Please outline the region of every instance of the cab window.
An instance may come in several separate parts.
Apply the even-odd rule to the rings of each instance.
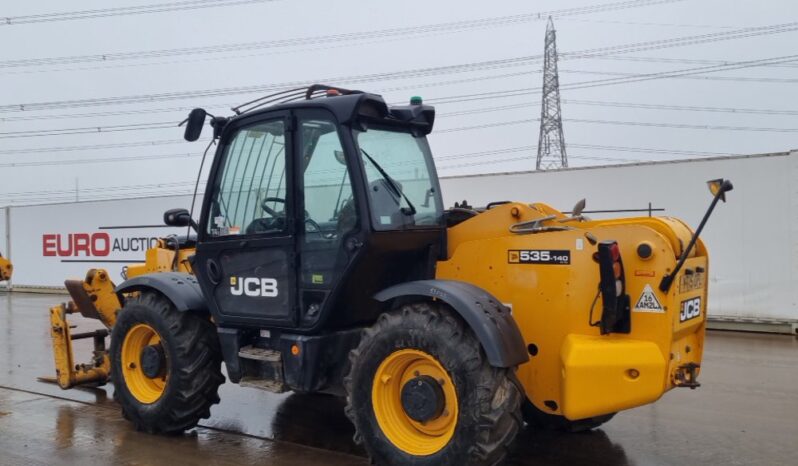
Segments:
[[[299,164],[302,168],[302,186],[304,202],[304,215],[301,244],[300,277],[301,285],[310,289],[328,289],[335,283],[347,261],[347,256],[341,245],[347,234],[356,228],[358,220],[351,182],[337,126],[330,118],[314,117],[309,116],[299,120]],[[308,296],[303,295],[303,301],[314,302],[320,297],[312,293]]]
[[[392,230],[417,227],[436,227],[442,224],[442,202],[429,148],[425,138],[415,136],[408,132],[369,127],[368,131],[355,132],[368,186],[372,226],[376,230]]]
[[[287,231],[288,224],[285,213],[286,205],[286,181],[285,126],[283,120],[275,120],[244,127],[238,131],[224,152],[221,170],[214,188],[206,233],[213,237],[236,235],[269,234],[281,234]]]

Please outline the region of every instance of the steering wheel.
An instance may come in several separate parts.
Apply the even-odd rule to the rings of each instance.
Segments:
[[[267,197],[262,201],[261,206],[262,210],[273,217],[281,216],[282,215],[267,205],[268,203],[272,202],[281,203],[285,205],[286,200],[282,198],[272,197]]]
[[[305,220],[304,221],[306,225],[309,225],[314,229],[309,231],[311,231],[320,233],[322,230],[321,226],[314,220],[310,218],[305,218]],[[308,231],[307,228],[306,226],[306,231]]]
[[[278,212],[273,209],[266,204],[273,202],[285,204],[286,203],[285,199],[281,198],[273,197],[267,197],[262,201],[261,206],[262,210],[271,216],[275,218],[280,217],[284,217],[284,212]],[[314,220],[310,218],[306,210],[305,213],[305,218],[304,222],[312,226],[316,232],[321,232],[322,230],[321,226]]]

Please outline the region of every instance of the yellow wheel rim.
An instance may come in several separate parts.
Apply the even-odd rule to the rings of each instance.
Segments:
[[[161,339],[157,331],[147,324],[136,324],[129,330],[122,343],[121,354],[122,371],[128,391],[140,402],[144,404],[150,404],[156,402],[162,395],[166,387],[168,370],[162,371],[164,375],[151,378],[144,373],[141,362],[141,352],[147,346],[159,344]]]
[[[377,421],[383,433],[396,447],[409,454],[416,456],[425,456],[434,454],[444,448],[453,436],[457,424],[458,412],[458,401],[455,387],[450,376],[441,364],[431,355],[422,351],[413,349],[402,349],[390,354],[379,366],[374,377],[372,391],[372,404]],[[430,376],[440,383],[444,396],[444,408],[442,414],[436,418],[423,423],[417,421],[408,416],[403,407],[401,399],[401,392],[406,383],[417,376]]]

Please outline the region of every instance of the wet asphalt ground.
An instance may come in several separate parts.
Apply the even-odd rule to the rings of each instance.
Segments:
[[[227,383],[220,390],[222,402],[212,409],[212,417],[184,436],[160,437],[137,432],[122,418],[118,407],[112,400],[112,386],[64,391],[54,385],[37,381],[37,377],[54,375],[50,343],[48,308],[67,297],[62,295],[0,294],[0,465],[242,465],[346,465],[368,464],[362,450],[351,442],[353,430],[343,413],[342,401],[334,397],[290,394],[276,395]],[[508,465],[666,465],[705,464],[732,465],[797,465],[798,461],[798,338],[787,336],[709,332],[699,390],[674,389],[656,403],[618,414],[611,422],[592,432],[577,434],[557,434],[526,429],[518,436]],[[75,344],[76,357],[87,361],[90,354],[89,340]],[[81,331],[98,327],[95,322],[74,318]]]

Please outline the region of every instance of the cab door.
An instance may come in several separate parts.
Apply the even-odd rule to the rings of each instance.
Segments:
[[[295,301],[296,280],[295,253],[295,191],[292,177],[293,169],[291,117],[290,112],[270,112],[239,121],[225,131],[224,146],[220,148],[211,171],[203,209],[194,265],[194,269],[205,296],[210,297],[211,310],[218,325],[294,326],[296,322]]]
[[[298,227],[297,241],[298,261],[298,300],[300,326],[306,328],[315,326],[325,312],[330,312],[331,299],[342,280],[346,268],[357,253],[358,246],[363,240],[360,230],[360,218],[353,189],[352,178],[345,153],[345,132],[341,131],[332,114],[320,109],[302,109],[295,112],[297,129],[295,137],[297,152],[297,180],[301,209],[304,215]]]

